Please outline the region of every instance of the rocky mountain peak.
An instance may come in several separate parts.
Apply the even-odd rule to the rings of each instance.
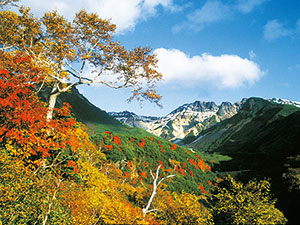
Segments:
[[[173,141],[184,138],[188,135],[198,135],[202,130],[207,128],[225,119],[229,118],[237,113],[239,109],[240,103],[231,104],[230,102],[224,102],[219,106],[214,102],[195,101],[195,102],[182,105],[167,115],[163,117],[151,117],[139,116],[133,113],[126,112],[116,113],[111,113],[109,114],[128,125],[133,126],[140,127],[156,135]]]
[[[300,102],[283,99],[277,98],[271,98],[273,99],[268,99],[269,101],[279,104],[286,104],[295,106],[300,108]]]

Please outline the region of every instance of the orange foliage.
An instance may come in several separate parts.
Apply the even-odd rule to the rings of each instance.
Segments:
[[[172,144],[170,150],[176,150],[177,147],[176,144]]]
[[[145,139],[142,139],[140,143],[138,143],[138,145],[139,147],[144,148],[145,144],[146,144]]]
[[[105,149],[108,150],[112,150],[113,146],[112,148],[112,145],[105,145]]]
[[[117,135],[116,137],[115,135],[113,143],[115,143],[119,145],[121,144],[120,139]]]
[[[161,153],[166,152],[162,149],[164,149],[164,146],[162,145],[160,145],[160,152],[163,152]]]
[[[147,175],[146,172],[142,171],[140,174],[143,178],[147,179]]]

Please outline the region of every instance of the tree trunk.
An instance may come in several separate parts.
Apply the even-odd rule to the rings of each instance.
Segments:
[[[60,93],[61,92],[56,92],[52,93],[54,92],[52,91],[49,98],[49,102],[47,116],[47,121],[51,120],[53,117],[53,111],[56,103],[57,97]]]

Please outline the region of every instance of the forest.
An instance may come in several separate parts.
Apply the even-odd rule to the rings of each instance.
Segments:
[[[92,132],[90,128],[77,121],[69,104],[65,103],[59,108],[56,103],[61,93],[68,92],[75,86],[98,83],[117,89],[127,87],[132,89],[132,95],[128,100],[139,100],[146,99],[158,105],[161,97],[156,91],[155,85],[163,76],[155,70],[157,59],[150,49],[141,47],[128,50],[112,38],[116,27],[108,21],[100,19],[97,15],[81,11],[76,14],[73,21],[69,22],[56,12],[46,12],[42,18],[37,18],[32,15],[29,9],[20,7],[18,12],[0,10],[0,213],[0,224],[201,224],[286,224],[287,220],[281,211],[275,207],[276,201],[270,191],[270,180],[252,180],[246,183],[241,183],[229,175],[221,176],[215,172],[214,167],[229,158],[223,155],[199,153],[175,144],[140,130],[131,131],[128,127],[109,129],[112,127],[103,125]],[[83,69],[88,65],[96,69],[92,76],[86,76]],[[41,91],[47,92],[47,100],[41,99]],[[108,70],[110,78],[106,79]]]

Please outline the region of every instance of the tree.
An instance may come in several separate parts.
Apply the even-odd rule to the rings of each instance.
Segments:
[[[183,191],[183,192],[179,194],[175,192],[171,195],[167,195],[166,199],[165,199],[159,204],[161,213],[158,217],[162,222],[162,224],[186,224],[184,225],[191,224],[214,224],[211,210],[206,208],[200,201],[200,197],[194,194],[187,193]]]
[[[143,208],[143,211],[144,215],[153,211],[159,210],[157,209],[153,209],[151,210],[149,209],[153,200],[154,196],[155,197],[157,190],[158,187],[163,180],[176,176],[174,175],[169,175],[165,177],[159,179],[159,171],[161,167],[161,163],[157,168],[155,177],[150,169],[150,173],[153,179],[153,188],[152,193],[145,208]]]
[[[16,2],[19,2],[19,0],[0,0],[0,8],[7,5],[12,4],[10,5],[16,6]]]
[[[287,219],[284,216],[282,212],[275,207],[276,201],[270,197],[270,184],[267,180],[255,181],[251,181],[244,185],[242,183],[235,181],[229,174],[220,185],[217,189],[217,192],[214,196],[214,205],[213,209],[214,214],[214,219],[216,223],[227,224],[283,224],[287,223]]]
[[[62,150],[69,151],[75,151],[78,143],[78,137],[76,136],[75,119],[71,118],[69,109],[66,105],[61,109],[57,109],[53,120],[46,121],[47,109],[43,103],[33,94],[34,83],[39,84],[42,80],[43,69],[32,65],[32,58],[20,53],[16,55],[0,51],[0,118],[0,146],[6,147],[6,149],[11,149],[10,154],[22,159],[26,160],[28,164],[39,164],[54,160]],[[13,148],[8,148],[8,146],[13,146]]]
[[[99,83],[115,89],[124,88],[132,88],[132,95],[128,100],[130,101],[134,99],[140,100],[147,99],[154,103],[158,104],[161,97],[155,90],[155,83],[161,79],[162,75],[156,70],[157,66],[157,61],[156,56],[152,54],[149,48],[138,47],[131,50],[127,50],[118,42],[113,39],[116,27],[107,20],[103,20],[93,13],[90,14],[84,11],[77,13],[73,21],[69,22],[55,11],[46,13],[42,18],[38,19],[33,17],[29,10],[21,7],[19,14],[9,11],[0,11],[0,45],[3,51],[14,51],[17,49],[31,56],[35,63],[49,68],[47,75],[44,79],[43,85],[47,84],[51,84],[47,120],[52,118],[57,96],[61,93],[69,90],[74,86],[85,84],[89,84]]]

